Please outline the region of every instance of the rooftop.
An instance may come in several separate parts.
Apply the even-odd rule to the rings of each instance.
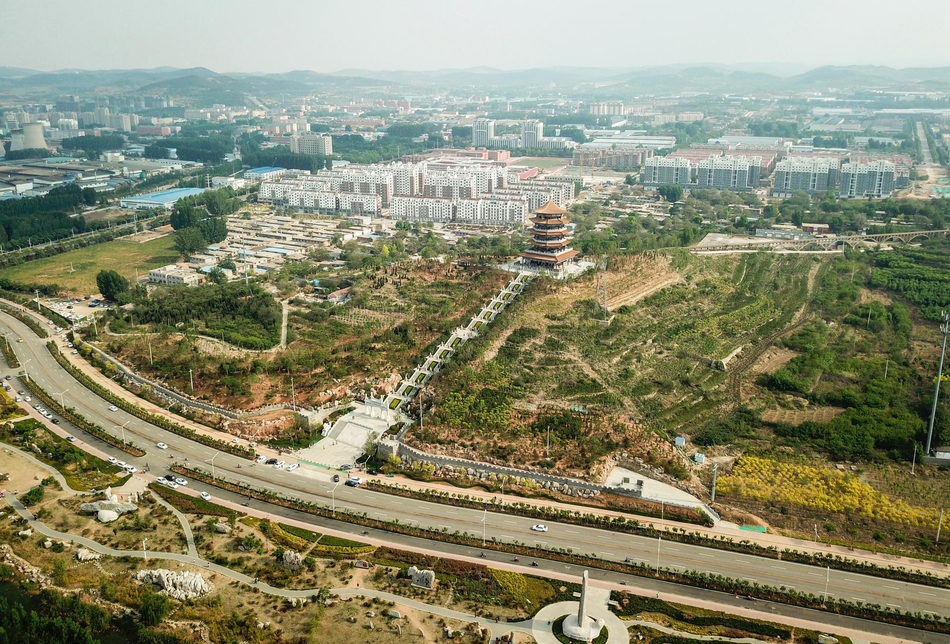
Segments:
[[[201,194],[205,191],[203,188],[180,188],[141,195],[134,197],[130,197],[129,200],[144,200],[162,203],[170,203],[186,197]]]

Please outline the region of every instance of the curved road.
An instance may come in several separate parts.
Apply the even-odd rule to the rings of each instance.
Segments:
[[[44,341],[17,320],[0,315],[0,335],[10,330],[25,341],[10,341],[21,363],[21,369],[0,371],[0,375],[24,370],[43,388],[57,399],[63,391],[67,405],[120,438],[123,424],[126,438],[149,452],[136,459],[71,426],[69,430],[95,449],[133,464],[142,470],[147,463],[155,475],[162,475],[171,455],[209,471],[212,457],[217,477],[332,507],[342,513],[364,514],[376,519],[433,528],[450,533],[460,531],[477,537],[486,534],[488,545],[493,540],[567,549],[615,561],[631,560],[653,567],[700,571],[821,596],[827,591],[829,597],[890,607],[900,611],[926,612],[950,618],[950,589],[935,588],[743,554],[572,525],[551,523],[547,534],[531,531],[532,519],[453,507],[332,484],[330,472],[313,470],[305,466],[295,472],[251,465],[247,460],[217,451],[149,424],[121,410],[108,412],[109,405],[64,371],[47,350]],[[435,551],[450,551],[446,544],[428,541],[428,547]],[[289,517],[292,512],[272,506],[270,513]],[[170,445],[166,453],[153,447],[158,440]],[[306,514],[308,522],[319,525],[323,520]],[[347,524],[346,530],[357,533],[361,528]],[[214,490],[215,495],[228,497],[222,490]]]

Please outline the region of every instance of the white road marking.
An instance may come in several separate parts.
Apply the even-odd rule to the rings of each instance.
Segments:
[[[924,591],[919,591],[918,590],[919,594],[927,596],[936,597],[937,595],[933,593],[923,592]]]
[[[886,585],[881,586],[884,588],[895,590],[900,590],[900,588],[898,587]]]
[[[902,606],[894,604],[889,604],[889,602],[886,606],[894,608],[899,608]]]
[[[787,569],[785,567],[777,566],[769,566],[773,569],[774,569],[783,571]]]
[[[852,597],[853,600],[864,603],[867,603],[867,600],[859,597]]]
[[[615,557],[616,555],[615,553],[609,552],[601,552],[600,554],[603,556]]]

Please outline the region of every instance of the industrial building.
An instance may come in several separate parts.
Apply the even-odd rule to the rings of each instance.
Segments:
[[[284,168],[267,166],[246,170],[244,173],[244,177],[247,181],[254,182],[270,181],[278,179],[288,171]]]
[[[120,207],[126,209],[138,210],[155,209],[162,208],[169,211],[173,208],[174,204],[181,199],[203,193],[206,190],[202,188],[180,188],[131,197],[120,200]]]

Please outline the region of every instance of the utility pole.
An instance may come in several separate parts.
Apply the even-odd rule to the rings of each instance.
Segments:
[[[827,601],[830,579],[830,565],[826,569],[826,583],[823,598],[823,603]]]
[[[660,562],[661,543],[662,537],[658,536],[657,556],[656,573],[659,576]]]
[[[487,511],[487,507],[483,512],[483,517],[481,521],[483,526],[483,531],[482,544],[484,548],[486,541],[486,529]],[[939,527],[938,529],[938,536],[939,534]],[[938,538],[939,541],[939,535]]]
[[[715,503],[716,494],[716,490],[718,470],[718,463],[715,463],[713,467],[711,489],[711,502]]]
[[[547,432],[546,453],[546,458],[550,458],[550,423],[547,428]]]
[[[915,471],[916,458],[917,450],[917,445],[915,441],[914,447],[914,451],[912,463],[912,475],[914,475]]]
[[[146,562],[147,562],[147,551],[146,546],[148,539],[144,537],[142,542],[143,548],[143,557]]]
[[[193,369],[190,368],[189,371],[190,387],[192,395],[194,393],[193,374]]]
[[[149,351],[149,355],[150,365],[153,365],[153,357],[151,344],[150,340],[150,336],[147,336],[147,342]]]
[[[932,438],[936,409],[938,401],[940,385],[941,381],[948,333],[950,333],[950,317],[946,312],[942,312],[942,317],[943,323],[940,328],[943,335],[943,340],[934,395],[925,448],[925,455],[930,455]]]
[[[292,400],[292,406],[295,413],[297,412],[296,400],[295,395],[294,380],[292,376],[291,377]]]
[[[37,307],[37,311],[41,313],[39,294],[39,292],[37,288],[35,291]]]
[[[214,461],[217,456],[220,455],[220,451],[219,451],[215,453],[215,455],[208,461],[211,465],[212,471],[212,479],[213,481],[216,477],[215,476]]]
[[[938,521],[937,532],[936,536],[935,543],[939,543],[940,536],[941,534],[942,522],[945,510],[941,509],[940,515]]]

